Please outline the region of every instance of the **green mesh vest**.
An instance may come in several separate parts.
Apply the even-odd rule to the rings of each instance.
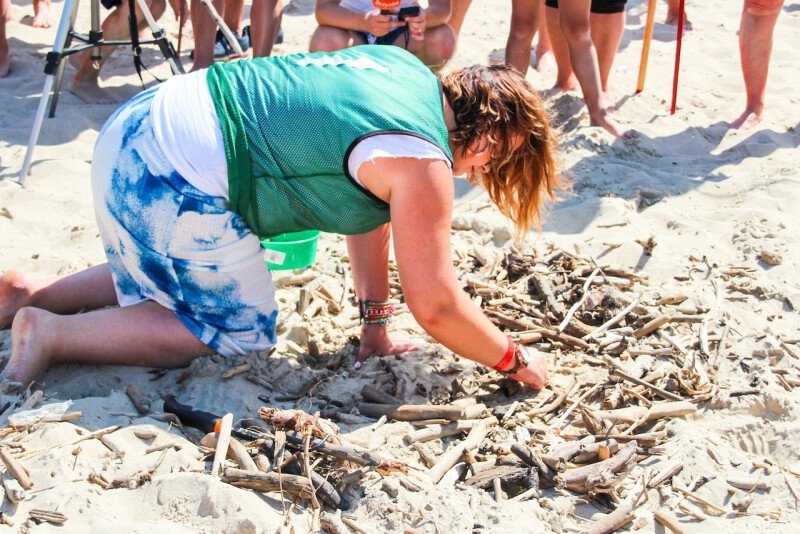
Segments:
[[[360,139],[383,132],[406,133],[424,138],[434,143],[451,159],[442,107],[442,95],[439,81],[424,64],[411,54],[395,46],[360,46],[332,53],[312,53],[216,64],[208,70],[208,83],[220,122],[226,151],[231,209],[244,217],[251,230],[263,237],[309,229],[345,234],[365,233],[389,221],[389,206],[358,185],[349,175],[346,164],[348,153]]]

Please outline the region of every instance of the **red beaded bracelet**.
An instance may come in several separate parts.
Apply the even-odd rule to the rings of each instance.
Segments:
[[[502,371],[506,369],[512,361],[514,357],[515,353],[515,345],[509,336],[508,341],[508,347],[506,353],[498,363],[491,368],[497,371]]]

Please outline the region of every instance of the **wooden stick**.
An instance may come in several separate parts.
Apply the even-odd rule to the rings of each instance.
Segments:
[[[254,471],[260,470],[253,459],[250,456],[243,444],[236,439],[231,437],[229,444],[229,449],[227,453],[227,458],[235,461],[240,468],[245,470]],[[209,433],[202,438],[200,443],[207,447],[216,449],[218,441],[217,433]]]
[[[558,331],[563,332],[569,323],[575,313],[580,307],[589,295],[589,288],[593,280],[600,271],[600,267],[594,269],[585,282],[582,289],[582,296],[569,310],[563,320],[558,327]]]
[[[572,403],[570,407],[564,412],[554,421],[549,425],[554,429],[560,429],[563,424],[567,421],[567,419],[575,409],[580,404],[595,393],[603,384],[598,383],[593,386]]]
[[[678,395],[677,395],[643,380],[635,377],[626,373],[619,368],[617,367],[612,369],[611,374],[619,377],[643,387],[651,391],[655,394],[667,400],[677,401],[681,401],[684,399]]]
[[[533,449],[525,445],[515,443],[511,445],[511,451],[514,454],[529,466],[537,468],[542,479],[547,481],[554,486],[557,473],[549,467]]]
[[[401,405],[404,403],[401,400],[370,384],[365,384],[361,390],[361,396],[367,401],[372,403],[393,404]]]
[[[219,476],[220,472],[220,468],[223,464],[228,451],[229,446],[231,439],[231,434],[233,418],[233,414],[228,412],[222,419],[219,434],[217,440],[217,446],[214,457],[211,472],[211,476]]]
[[[632,335],[637,339],[643,337],[648,334],[654,331],[662,326],[671,322],[672,318],[670,315],[660,315],[647,323],[637,330],[634,331]]]
[[[309,499],[313,493],[313,487],[310,480],[306,477],[297,475],[281,474],[273,472],[267,473],[256,471],[250,471],[233,468],[225,468],[222,474],[222,480],[234,486],[246,488],[264,492],[284,491],[292,495],[299,496],[303,498]]]
[[[532,417],[549,413],[559,408],[566,398],[577,385],[577,378],[573,376],[567,386],[557,396],[553,401],[539,408],[536,408],[527,412],[528,416]]]
[[[681,526],[677,517],[673,512],[666,508],[661,508],[655,512],[654,519],[673,532],[673,534],[683,534],[686,532]]]
[[[399,421],[408,421],[430,419],[442,419],[451,420],[475,418],[486,410],[486,406],[482,403],[467,407],[447,405],[376,404],[372,403],[358,403],[359,412],[367,417],[378,418],[382,416]]]
[[[129,397],[140,414],[145,414],[149,412],[151,408],[151,402],[149,398],[141,392],[135,384],[129,384],[126,389],[126,393]]]
[[[0,459],[4,463],[9,474],[13,476],[24,490],[28,490],[32,488],[34,484],[29,471],[25,467],[22,463],[13,457],[10,454],[4,446],[0,450]]]
[[[681,471],[684,465],[682,461],[675,459],[664,463],[660,468],[657,474],[652,477],[646,486],[649,488],[656,488],[680,471]]]
[[[638,305],[639,297],[637,297],[619,313],[590,333],[581,338],[584,342],[595,337],[617,323],[621,320]]]
[[[626,501],[618,506],[613,512],[606,514],[602,514],[586,530],[586,534],[609,534],[621,528],[631,522],[634,518],[633,509],[635,508],[645,489],[643,484],[637,484]]]
[[[482,420],[470,419],[468,420],[463,420],[443,425],[432,425],[408,434],[404,438],[404,442],[408,444],[415,442],[426,442],[438,438],[460,434],[471,429]]]
[[[471,429],[466,439],[457,445],[451,447],[439,458],[437,462],[429,471],[429,476],[434,484],[438,483],[442,478],[459,460],[464,452],[477,448],[481,444],[488,434],[492,425],[491,420],[493,419],[493,424],[497,424],[497,418],[490,418],[485,420]]]
[[[697,412],[697,406],[687,401],[677,401],[673,402],[655,403],[650,407],[634,406],[612,410],[593,411],[593,415],[601,419],[622,422],[632,422],[645,418],[643,422],[669,417],[688,415]]]
[[[59,512],[37,509],[31,509],[29,512],[29,516],[33,519],[39,521],[48,522],[54,524],[62,524],[67,521],[67,517],[63,513]]]
[[[565,313],[565,306],[557,300],[554,294],[552,287],[546,277],[546,275],[542,275],[540,276],[534,276],[532,280],[538,292],[544,297],[547,304],[556,317],[563,317]]]
[[[586,466],[571,469],[559,474],[556,480],[559,485],[571,490],[581,492],[596,491],[607,491],[635,465],[635,455],[637,447],[635,443],[630,443],[622,447],[616,455],[606,460]]]

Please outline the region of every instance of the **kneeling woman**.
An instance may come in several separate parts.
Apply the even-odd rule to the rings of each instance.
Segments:
[[[523,234],[537,220],[540,205],[557,184],[552,155],[553,141],[540,100],[521,75],[502,67],[474,66],[438,78],[412,55],[399,48],[363,46],[332,53],[300,54],[227,63],[173,79],[126,102],[106,123],[97,141],[92,168],[95,209],[108,263],[49,282],[36,282],[13,270],[0,280],[0,329],[12,325],[12,356],[3,373],[6,379],[27,383],[55,363],[77,362],[176,367],[207,354],[236,355],[266,349],[275,344],[277,309],[270,274],[264,263],[259,237],[309,229],[346,234],[357,295],[369,315],[382,315],[381,303],[388,298],[388,243],[391,230],[404,297],[416,320],[431,336],[456,353],[540,388],[547,377],[544,355],[517,347],[480,312],[458,285],[450,250],[453,175],[465,174],[485,187],[491,199]],[[383,321],[368,321],[361,332],[361,356],[402,352],[413,345],[393,342]]]

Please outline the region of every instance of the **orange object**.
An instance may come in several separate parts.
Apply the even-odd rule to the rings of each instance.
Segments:
[[[648,8],[644,34],[643,39],[643,45],[640,63],[636,92],[637,94],[643,91],[645,83],[645,79],[649,55],[649,51],[653,33],[656,8],[656,0],[648,0]]]

